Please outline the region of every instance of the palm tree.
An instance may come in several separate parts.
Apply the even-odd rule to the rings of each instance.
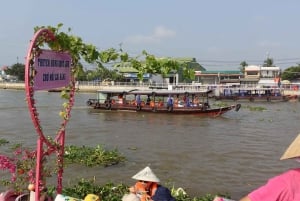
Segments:
[[[273,59],[268,57],[265,61],[264,59],[263,67],[273,67],[274,66],[274,62]]]
[[[239,68],[242,73],[244,74],[245,70],[245,67],[249,65],[248,64],[246,61],[242,61],[240,64],[240,68]]]

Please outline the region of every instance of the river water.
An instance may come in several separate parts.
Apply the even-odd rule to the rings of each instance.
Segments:
[[[297,167],[298,163],[292,160],[280,161],[279,159],[287,147],[300,131],[300,102],[270,103],[255,103],[244,102],[239,112],[231,111],[218,118],[179,115],[175,116],[126,112],[114,112],[92,113],[86,106],[87,99],[96,97],[94,93],[76,93],[75,104],[71,113],[71,118],[66,131],[66,144],[84,145],[91,146],[102,145],[110,150],[116,148],[128,159],[125,163],[111,167],[84,168],[80,167],[69,167],[65,169],[63,181],[65,185],[76,178],[91,178],[96,177],[97,182],[103,184],[108,182],[133,184],[131,177],[138,171],[149,165],[161,180],[163,184],[170,183],[177,187],[184,187],[191,196],[199,196],[207,193],[228,192],[234,199],[238,199],[250,191],[265,183],[267,179],[290,168]],[[15,143],[23,143],[28,146],[35,147],[37,136],[30,117],[25,99],[25,91],[0,90],[0,137]],[[37,102],[38,110],[45,135],[54,136],[60,121],[58,114],[61,104],[60,93],[39,92],[35,95]],[[266,111],[251,111],[249,107],[265,107]],[[5,174],[0,171],[0,176]]]

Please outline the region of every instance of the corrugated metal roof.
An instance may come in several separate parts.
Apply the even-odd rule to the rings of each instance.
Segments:
[[[259,80],[259,78],[241,78],[240,81],[245,81],[258,82]]]
[[[217,74],[215,75],[222,74],[237,74],[242,75],[242,72],[238,71],[202,71],[198,73],[201,74]]]

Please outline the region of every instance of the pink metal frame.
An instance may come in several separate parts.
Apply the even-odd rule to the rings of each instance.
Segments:
[[[75,80],[72,74],[71,77],[70,88],[70,95],[68,107],[65,110],[66,115],[63,120],[54,140],[54,142],[49,141],[44,135],[43,133],[41,124],[35,103],[34,94],[34,78],[35,74],[34,63],[34,59],[42,50],[38,47],[43,43],[45,43],[56,40],[54,34],[48,29],[44,28],[37,31],[30,42],[30,45],[28,49],[25,66],[25,82],[26,98],[28,106],[32,121],[38,135],[36,152],[37,150],[36,166],[35,189],[35,200],[39,200],[41,190],[45,187],[46,183],[43,183],[43,178],[42,172],[43,166],[42,161],[43,157],[47,156],[54,152],[57,154],[58,175],[57,176],[57,193],[61,193],[62,191],[63,158],[65,139],[65,128],[67,123],[69,119],[71,110],[74,103],[75,85]]]

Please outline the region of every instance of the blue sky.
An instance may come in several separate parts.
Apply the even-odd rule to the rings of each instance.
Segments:
[[[268,56],[274,59],[274,63],[284,69],[285,68],[300,63],[300,28],[299,24],[300,16],[300,0],[150,0],[66,0],[5,0],[1,3],[0,22],[1,26],[0,37],[0,67],[4,65],[11,65],[17,62],[23,63],[27,50],[35,26],[56,26],[59,22],[64,24],[64,30],[70,27],[73,34],[82,38],[84,42],[93,44],[101,50],[109,48],[118,48],[121,42],[123,50],[135,57],[144,50],[159,57],[193,57],[208,70],[237,70],[241,61],[245,61],[249,64],[261,64]]]

